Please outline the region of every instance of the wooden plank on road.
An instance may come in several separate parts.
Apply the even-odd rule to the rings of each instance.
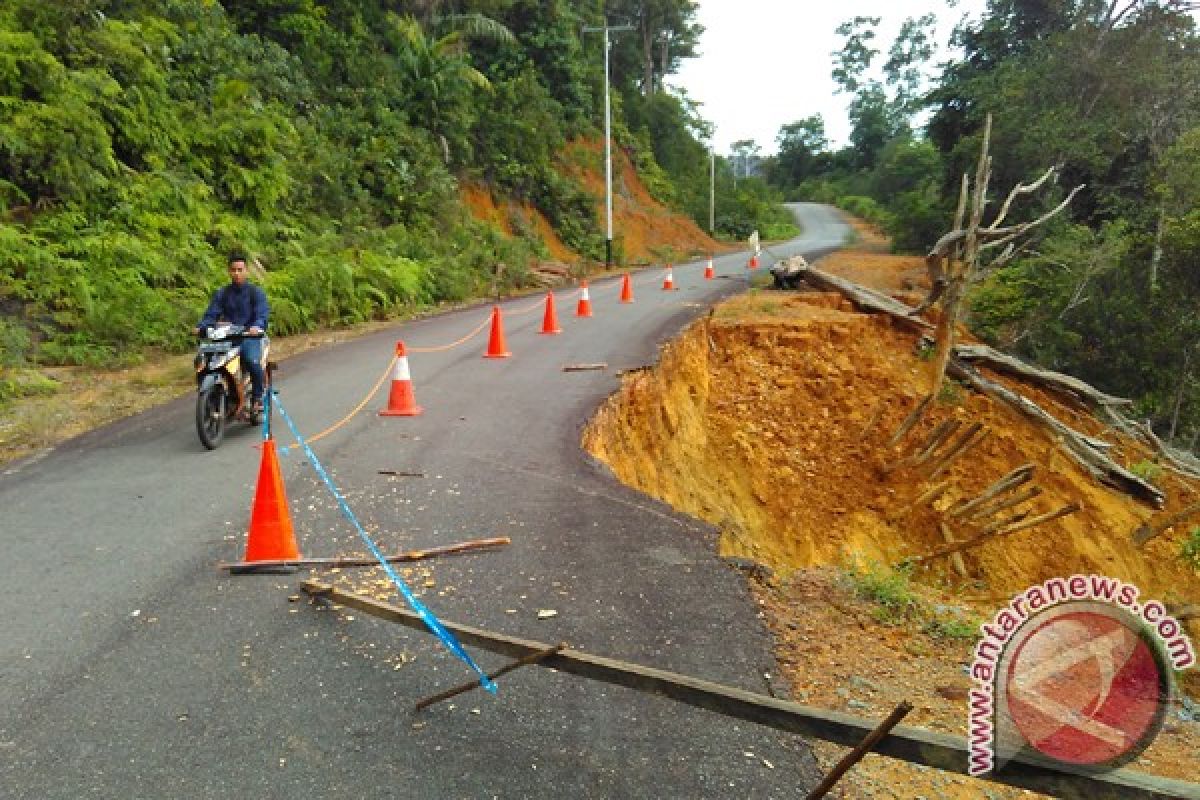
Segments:
[[[540,666],[653,694],[659,694],[687,704],[795,734],[854,747],[873,731],[878,722],[826,709],[815,708],[663,670],[571,650],[563,650],[540,661]],[[1200,785],[1124,770],[1097,774],[1069,773],[1053,761],[1022,757],[1009,764],[1001,774],[990,774],[982,780],[1033,790],[1059,797],[1086,800],[1200,800]],[[898,726],[874,746],[875,753],[960,774],[967,774],[968,754],[965,739],[909,726]],[[406,609],[349,592],[310,579],[301,585],[307,594],[427,633],[423,620]],[[552,645],[499,634],[441,619],[442,624],[463,643],[516,659],[548,649]]]

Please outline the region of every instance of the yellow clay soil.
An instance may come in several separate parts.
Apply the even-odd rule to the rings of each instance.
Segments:
[[[768,565],[771,578],[751,581],[776,640],[778,659],[798,701],[881,718],[904,698],[918,706],[905,722],[963,735],[966,725],[966,676],[974,638],[951,639],[924,631],[934,616],[981,622],[1019,591],[1052,577],[1095,572],[1137,584],[1145,597],[1177,604],[1200,602],[1200,576],[1179,557],[1183,530],[1172,530],[1138,549],[1129,533],[1159,512],[1095,482],[1043,431],[998,403],[954,384],[895,449],[885,443],[930,386],[930,364],[918,357],[916,336],[880,316],[859,313],[839,295],[808,292],[750,292],[721,305],[664,349],[658,367],[633,372],[584,432],[584,447],[612,468],[622,481],[719,527],[721,553]],[[923,608],[941,611],[881,620],[873,604],[857,599],[844,570],[878,570],[945,545],[938,524],[949,505],[972,496],[1023,463],[1036,465],[1035,482],[1044,492],[1028,505],[1036,515],[1078,501],[1081,512],[963,552],[965,579],[943,557],[913,575]],[[1015,797],[1026,793],[873,757],[846,779],[844,797]],[[912,301],[923,294],[924,266],[920,258],[843,250],[818,266]],[[940,422],[952,418],[986,426],[988,437],[933,482],[917,469],[888,467],[918,447]],[[1172,719],[1161,736],[1133,767],[1170,777],[1195,779],[1200,763],[1200,724]],[[1112,458],[1125,466],[1153,458],[1145,449],[1108,431],[1085,410],[1040,389],[1020,385],[1020,390],[1068,425],[1114,443]],[[1165,469],[1160,480],[1170,512],[1200,500],[1200,486]],[[932,507],[911,508],[919,493],[945,479],[951,486]],[[817,752],[831,764],[844,751],[820,744]],[[955,539],[979,530],[951,521]],[[1200,625],[1191,622],[1192,642],[1200,641]],[[988,373],[988,377],[1016,387],[1016,381]],[[1190,671],[1191,692],[1200,687]]]

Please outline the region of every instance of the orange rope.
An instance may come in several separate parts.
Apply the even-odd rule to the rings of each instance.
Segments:
[[[379,390],[383,383],[390,373],[397,357],[395,355],[389,362],[387,368],[365,398],[347,415],[341,420],[337,422],[323,431],[313,436],[307,437],[307,442],[311,444],[334,432],[345,424],[367,405]]]
[[[544,300],[540,300],[530,306],[519,309],[507,311],[507,313],[511,316],[521,315],[538,309],[544,306]]]
[[[490,322],[490,316],[468,334],[456,341],[445,345],[426,347],[416,347],[408,348],[408,352],[415,353],[432,353],[445,351],[464,343],[472,338],[484,329]]]

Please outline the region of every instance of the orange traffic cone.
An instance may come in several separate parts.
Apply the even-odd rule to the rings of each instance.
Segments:
[[[667,264],[666,273],[662,288],[665,291],[675,290],[673,279],[673,271],[671,266]]]
[[[592,310],[587,282],[583,281],[581,284],[581,294],[577,306],[576,317],[592,317]]]
[[[295,539],[282,477],[273,439],[268,438],[263,442],[262,455],[253,504],[244,561],[287,560],[300,558]]]
[[[623,278],[622,286],[620,296],[620,303],[630,303],[634,302],[633,292],[629,273],[626,273]]]
[[[501,310],[499,306],[493,306],[490,335],[488,348],[484,358],[505,358],[510,357],[511,353],[507,351],[504,336]]]
[[[753,270],[758,268],[759,264],[758,255],[752,255],[749,261],[749,269]]]
[[[703,276],[705,280],[712,280],[714,277],[714,270],[713,259],[710,257],[707,261]]]
[[[563,332],[559,326],[556,315],[553,291],[547,293],[543,324],[540,334],[557,334]]]
[[[419,415],[423,409],[416,404],[407,360],[405,347],[403,341],[397,341],[390,393],[387,408],[379,412],[379,416],[412,416]]]

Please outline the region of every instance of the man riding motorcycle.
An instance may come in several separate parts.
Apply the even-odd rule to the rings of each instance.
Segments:
[[[251,378],[251,410],[256,414],[261,411],[264,386],[264,374],[261,362],[269,314],[269,307],[265,293],[261,288],[248,281],[246,259],[243,254],[235,252],[230,257],[228,262],[229,284],[217,290],[199,323],[194,330],[195,336],[202,336],[206,330],[220,320],[245,327],[248,337],[241,341],[241,362]]]

